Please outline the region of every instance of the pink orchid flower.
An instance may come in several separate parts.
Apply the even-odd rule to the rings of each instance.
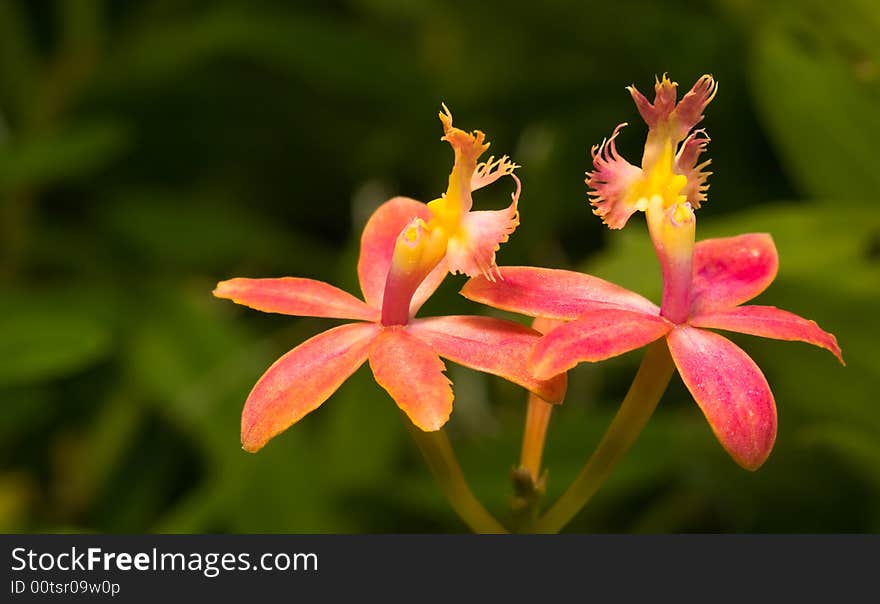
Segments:
[[[665,78],[657,83],[653,105],[633,88],[629,89],[650,129],[641,168],[630,165],[615,152],[614,136],[593,151],[595,170],[588,178],[596,211],[613,228],[621,228],[634,211],[644,210],[663,273],[663,295],[660,307],[636,293],[593,276],[569,271],[522,267],[503,267],[504,281],[496,283],[480,277],[469,280],[461,294],[472,300],[517,313],[568,321],[542,338],[534,349],[530,363],[536,378],[543,379],[564,372],[581,362],[597,362],[631,351],[665,337],[671,356],[683,380],[722,445],[739,465],[754,471],[764,463],[776,441],[777,419],[774,397],[761,370],[745,352],[729,340],[707,329],[720,329],[782,340],[801,341],[829,350],[843,363],[841,351],[834,336],[820,329],[816,323],[772,306],[739,306],[763,292],[776,277],[779,256],[769,234],[751,234],[694,242],[695,220],[693,208],[705,199],[705,176],[695,162],[706,141],[688,133],[702,118],[702,111],[717,89],[711,77],[705,75],[677,105],[674,84]]]
[[[385,389],[416,426],[428,432],[444,426],[452,411],[453,393],[441,358],[507,379],[554,403],[563,400],[565,379],[535,380],[525,363],[540,334],[520,324],[488,317],[454,316],[414,319],[415,313],[440,284],[450,268],[467,272],[478,266],[486,269],[486,279],[494,279],[494,250],[507,237],[496,230],[488,246],[485,241],[470,244],[471,239],[499,224],[512,231],[510,219],[470,211],[470,192],[513,171],[506,158],[477,167],[478,154],[465,141],[478,141],[483,151],[482,134],[468,135],[453,127],[447,111],[446,136],[456,150],[456,162],[447,194],[431,205],[398,196],[379,206],[366,225],[361,240],[358,275],[365,302],[327,283],[305,278],[233,279],[219,283],[213,295],[262,311],[289,315],[349,319],[356,322],[335,327],[309,339],[280,358],[262,376],[249,394],[242,413],[241,438],[244,449],[255,453],[270,440],[322,404],[368,359],[376,381]],[[515,219],[519,181],[511,210]]]

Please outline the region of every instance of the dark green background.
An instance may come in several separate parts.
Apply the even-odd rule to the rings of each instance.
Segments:
[[[462,128],[486,130],[496,153],[510,153],[523,167],[522,225],[499,253],[499,263],[581,268],[658,298],[660,276],[640,217],[622,232],[609,232],[589,210],[583,180],[591,147],[623,120],[632,124],[619,138],[622,152],[637,161],[645,129],[623,87],[634,82],[645,92],[664,71],[686,88],[705,71],[714,74],[721,87],[706,116],[714,173],[709,201],[699,212],[698,238],[761,230],[774,233],[781,256],[780,277],[760,299],[814,319],[838,336],[849,366],[810,346],[734,336],[764,370],[778,400],[780,433],[772,457],[757,474],[741,470],[727,457],[677,377],[639,442],[595,501],[569,528],[582,531],[880,531],[880,356],[877,351],[880,280],[880,9],[874,0],[679,2],[340,1],[336,2],[0,1],[0,528],[7,531],[119,531],[424,532],[464,530],[433,483],[390,400],[363,368],[317,411],[253,456],[239,447],[239,413],[249,389],[272,360],[333,322],[265,315],[211,297],[216,281],[234,276],[308,276],[354,291],[358,232],[372,209],[394,194],[429,200],[443,191],[452,156],[435,115],[444,100]],[[458,399],[449,429],[474,490],[502,516],[510,498],[509,472],[517,457],[526,395],[508,383],[450,365]],[[640,352],[571,372],[569,398],[551,425],[547,454],[551,497],[562,491],[593,447],[633,376]],[[422,314],[487,313],[456,295],[463,278],[450,278]],[[499,184],[477,197],[478,208],[501,208],[510,190]]]

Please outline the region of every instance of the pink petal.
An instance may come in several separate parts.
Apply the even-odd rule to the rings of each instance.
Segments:
[[[695,327],[714,328],[781,340],[806,342],[830,351],[844,364],[840,348],[834,335],[822,330],[815,321],[808,320],[792,313],[769,306],[744,306],[723,310],[713,311],[700,314],[690,319],[689,323]]]
[[[393,252],[398,236],[413,218],[420,218],[426,222],[431,219],[432,214],[425,204],[406,197],[395,197],[381,205],[372,215],[365,226],[361,239],[360,254],[357,270],[362,291],[368,304],[377,309],[381,308],[387,276],[390,268]]]
[[[682,140],[690,130],[703,119],[703,111],[716,95],[718,87],[717,83],[711,75],[703,75],[685,95],[677,105],[671,115],[669,120],[674,122],[677,128],[677,140]]]
[[[698,164],[699,157],[705,150],[710,140],[703,129],[694,132],[683,142],[676,156],[673,169],[675,173],[683,175],[687,178],[687,183],[681,192],[694,209],[698,209],[706,199],[709,186],[705,181],[712,173],[704,170],[712,161],[708,160]]]
[[[436,353],[426,344],[400,326],[386,327],[374,342],[369,354],[370,365],[376,380],[389,394],[417,427],[425,431],[438,430],[447,422],[452,410],[453,398],[451,383],[443,373],[445,366]]]
[[[409,331],[426,343],[441,356],[461,365],[502,377],[529,390],[549,402],[561,402],[565,395],[566,380],[564,375],[548,380],[536,380],[527,369],[528,357],[540,337],[539,333],[519,324],[494,318],[474,316],[451,316],[415,320],[409,326]]]
[[[271,366],[258,381],[247,398],[241,418],[241,438],[244,449],[250,452],[257,452],[272,438],[318,407],[337,390],[340,385],[366,360],[371,341],[380,328],[374,324],[355,323],[336,327],[315,336],[284,355]]]
[[[750,300],[765,290],[776,276],[778,268],[778,257],[772,237],[768,234],[754,233],[734,237],[710,239],[698,242],[694,250],[694,276],[691,292],[691,315],[701,314],[709,311],[728,308]]]
[[[642,177],[642,170],[621,157],[616,148],[615,140],[624,124],[619,124],[610,138],[603,141],[601,145],[593,146],[591,152],[594,170],[587,175],[586,184],[592,189],[588,193],[594,214],[598,215],[611,229],[620,229],[625,225],[631,215],[640,209],[638,197],[631,194],[632,186]]]
[[[642,118],[651,129],[655,128],[659,123],[667,120],[675,106],[677,95],[677,82],[670,81],[665,73],[661,79],[655,78],[655,99],[653,103],[649,102],[645,96],[632,85],[627,88],[633,99]]]
[[[748,355],[729,340],[715,333],[686,326],[678,326],[667,336],[670,352],[684,382],[703,412],[717,438],[736,462],[746,469],[755,470],[763,464],[772,449],[776,437],[777,421],[775,402],[767,382],[760,369]]]
[[[673,324],[660,316],[627,310],[609,308],[586,313],[576,320],[565,324],[541,338],[534,350],[531,359],[531,369],[536,377],[544,379],[567,371],[581,362],[596,362],[620,355],[648,344],[661,337],[672,329]]]
[[[553,319],[572,320],[586,312],[600,308],[615,307],[639,311],[650,314],[659,314],[659,308],[650,301],[631,291],[596,277],[582,273],[564,270],[513,266],[502,269],[503,281],[491,281],[483,277],[475,277],[467,282],[460,293],[467,298],[497,308],[531,316],[540,316]]]
[[[285,277],[260,279],[236,278],[218,283],[213,293],[216,297],[229,299],[235,302],[261,311],[298,316],[325,317],[370,321],[378,320],[378,311],[346,292],[324,282],[302,278]]]
[[[496,253],[502,243],[506,242],[520,222],[517,206],[521,188],[519,179],[512,175],[516,183],[516,190],[512,195],[512,204],[503,210],[491,211],[470,211],[463,215],[458,231],[449,238],[446,258],[450,273],[463,273],[472,277],[481,275],[490,280],[495,280],[498,269],[495,262]]]

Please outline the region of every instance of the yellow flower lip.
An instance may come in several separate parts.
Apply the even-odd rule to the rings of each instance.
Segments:
[[[674,160],[671,141],[667,141],[659,157],[649,166],[643,167],[642,176],[633,186],[631,194],[632,202],[638,210],[647,210],[649,200],[659,197],[662,201],[663,210],[686,203],[687,197],[681,193],[688,183],[687,176],[673,172]]]

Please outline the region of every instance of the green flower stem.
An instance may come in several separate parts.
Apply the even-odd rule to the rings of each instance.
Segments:
[[[664,338],[650,345],[647,350],[639,369],[621,406],[595,451],[569,488],[538,522],[535,528],[539,533],[558,533],[584,507],[605,481],[617,463],[636,440],[655,409],[668,385],[674,370],[674,366]]]
[[[409,421],[404,420],[430,468],[438,484],[455,511],[470,529],[476,533],[489,533],[493,534],[508,533],[504,526],[490,514],[472,492],[465,479],[445,430],[441,429],[433,432],[425,432],[414,426]]]

